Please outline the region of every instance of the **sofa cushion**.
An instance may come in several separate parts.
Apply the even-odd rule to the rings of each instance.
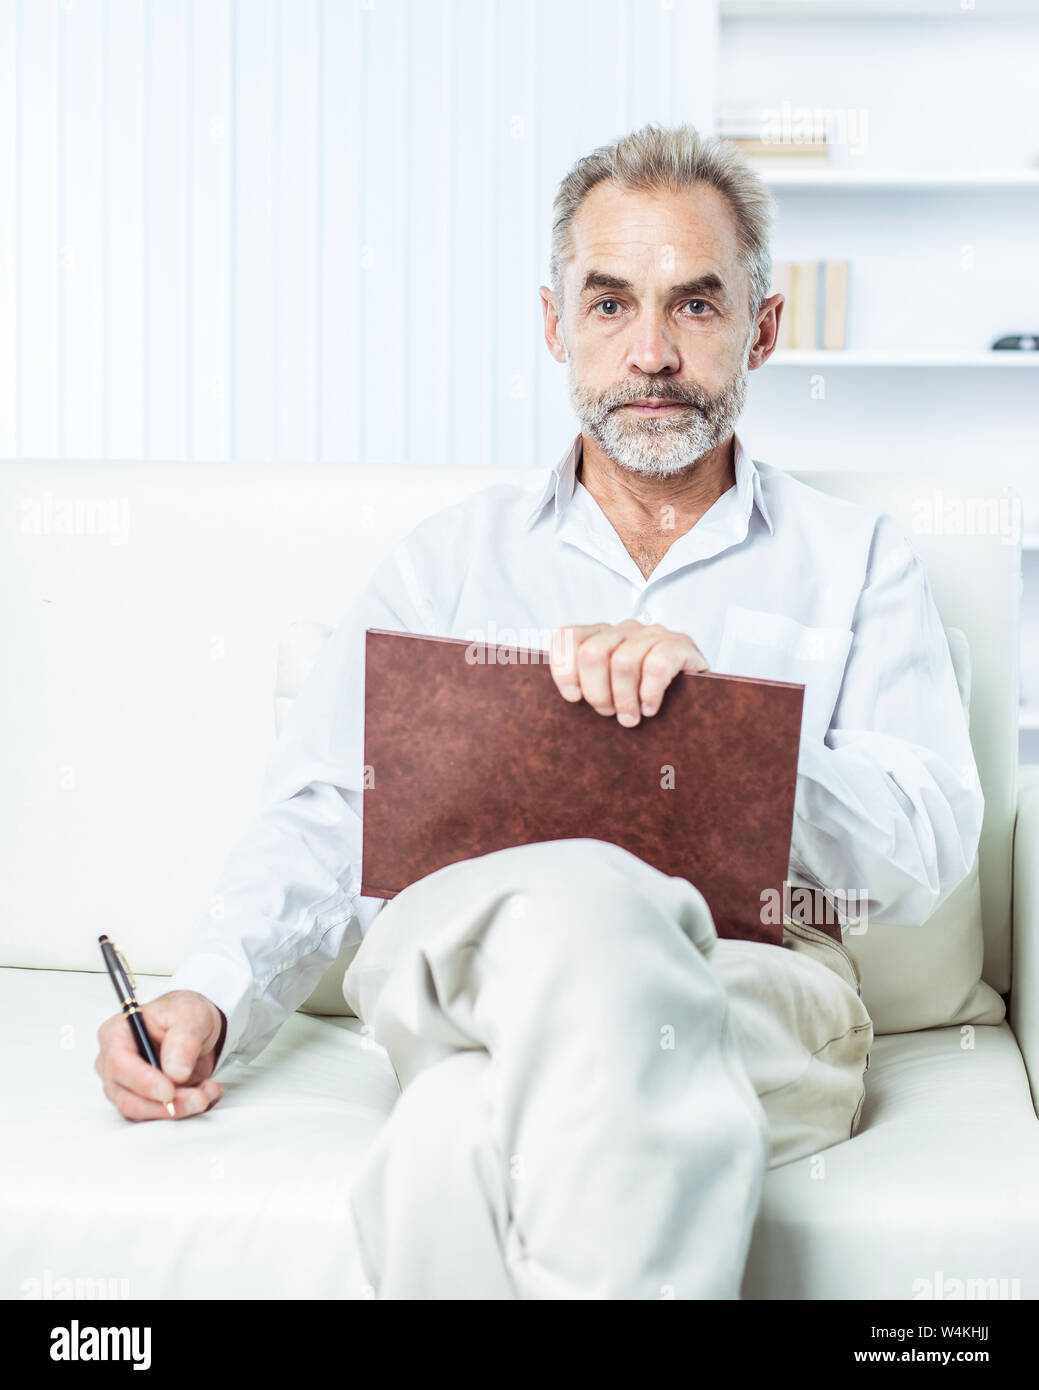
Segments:
[[[744,1299],[890,1299],[1037,1298],[1039,1286],[1039,1132],[1022,1057],[1008,1024],[940,1029],[876,1038],[871,1054],[861,1126],[855,1137],[822,1153],[769,1171],[743,1282]]]
[[[1002,997],[981,978],[984,954],[978,862],[976,857],[970,873],[926,923],[916,925],[872,924],[860,935],[846,934],[845,945],[857,962],[862,979],[862,997],[874,1024],[875,1035],[959,1024],[997,1024],[1005,1017],[1006,1006]]]
[[[263,1052],[248,1066],[232,1062],[219,1077],[226,1094],[209,1112],[181,1121],[128,1122],[106,1099],[94,1069],[97,1028],[117,1007],[108,974],[0,968],[0,1016],[4,1017],[7,1052],[0,1082],[0,1227],[3,1231],[0,1298],[73,1296],[98,1297],[103,1289],[127,1298],[214,1299],[242,1298],[361,1299],[371,1296],[359,1260],[346,1195],[364,1156],[400,1092],[386,1053],[365,1035],[356,1019],[317,1019],[294,1013]],[[144,1002],[166,990],[168,977],[138,975],[139,996]]]
[[[249,1066],[232,1063],[221,1076],[226,1095],[211,1111],[183,1121],[130,1123],[107,1102],[93,1068],[97,1026],[113,1012],[114,997],[107,974],[0,968],[0,1002],[10,1046],[0,1081],[0,1230],[0,1297],[54,1297],[363,1299],[371,1296],[359,1260],[348,1203],[351,1184],[400,1091],[389,1060],[354,1020],[293,1016]],[[913,1298],[952,1280],[1018,1280],[1022,1299],[1039,1295],[1039,1133],[1021,1055],[1007,1024],[880,1037],[873,1046],[861,1127],[855,1139],[768,1172],[743,1287],[747,1298]],[[142,1001],[164,992],[167,977],[137,977]]]
[[[857,962],[862,978],[862,996],[878,1035],[956,1024],[998,1024],[1005,1016],[1005,1002],[981,977],[984,963],[984,942],[979,864],[976,856],[968,876],[925,923],[912,925],[872,924],[859,936],[849,931],[844,942]],[[960,629],[948,626],[946,633],[965,717],[970,720],[971,664],[968,640]]]

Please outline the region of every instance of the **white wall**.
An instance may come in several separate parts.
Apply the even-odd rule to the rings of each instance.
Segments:
[[[553,462],[572,427],[563,372],[542,345],[536,287],[546,276],[551,196],[574,157],[646,118],[712,125],[716,99],[826,103],[869,112],[869,147],[860,155],[835,151],[845,167],[920,169],[1034,167],[1039,153],[1033,74],[1039,69],[1039,17],[990,16],[991,0],[939,17],[821,17],[798,20],[717,19],[711,0],[0,0],[0,456],[112,458],[467,461],[491,457],[511,466]],[[782,191],[776,258],[846,256],[851,260],[850,347],[984,348],[999,332],[1039,329],[1039,190],[969,193]],[[806,371],[769,366],[753,377],[745,428],[761,455],[785,467],[1008,464],[1027,491],[1030,526],[1039,520],[1039,493],[1033,489],[1039,410],[1036,376],[998,371],[829,371],[822,402]]]
[[[537,287],[546,275],[551,197],[559,179],[576,156],[647,119],[711,122],[715,11],[699,0],[190,0],[0,0],[0,455],[28,457],[457,462],[497,459],[510,466],[555,462],[572,427],[563,372],[541,343]]]
[[[867,148],[834,152],[845,169],[976,171],[1039,168],[1039,4],[1034,0],[817,0],[722,0],[720,19],[714,0],[0,0],[0,456],[132,459],[544,464],[556,461],[574,429],[561,368],[542,345],[537,287],[546,278],[552,193],[578,155],[648,119],[713,127],[717,103],[807,103],[868,113]],[[842,191],[830,187],[780,190],[776,259],[850,259],[849,348],[983,351],[999,333],[1039,330],[1039,185],[1026,189]],[[872,467],[1013,477],[1024,498],[1026,528],[1039,535],[1039,374],[1024,369],[771,364],[753,375],[743,430],[758,457],[787,468]],[[1038,560],[1026,563],[1026,637],[1039,633]],[[1031,700],[1039,699],[1039,669],[1028,642],[1022,658]],[[777,17],[734,18],[741,7]],[[1025,738],[1039,756],[1039,731]]]

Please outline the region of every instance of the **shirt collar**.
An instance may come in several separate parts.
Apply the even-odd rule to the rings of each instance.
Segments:
[[[527,515],[526,524],[529,529],[543,513],[550,499],[554,499],[554,513],[557,523],[565,511],[576,490],[576,469],[581,456],[583,437],[578,433],[569,450],[551,471],[536,502]],[[736,487],[740,517],[748,522],[753,506],[757,506],[771,534],[774,534],[774,525],[765,502],[760,473],[738,434],[734,435]]]

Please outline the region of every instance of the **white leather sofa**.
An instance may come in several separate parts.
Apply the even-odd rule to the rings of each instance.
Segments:
[[[0,1000],[4,1046],[0,1202],[3,1297],[370,1298],[353,1241],[346,1197],[360,1158],[393,1105],[398,1089],[386,1056],[343,1011],[340,961],[253,1064],[228,1069],[225,1098],[209,1113],[181,1123],[129,1124],[105,1101],[93,1069],[97,1027],[116,1007],[96,942],[107,931],[135,967],[142,999],[162,992],[232,845],[251,823],[279,712],[297,690],[324,632],[335,624],[376,560],[422,516],[487,483],[533,476],[499,470],[8,461],[0,465],[4,535],[0,553],[5,712]],[[852,941],[877,1029],[862,1129],[853,1141],[770,1172],[744,1281],[745,1298],[910,1298],[1039,1295],[1039,780],[1016,769],[1020,548],[1004,536],[918,533],[920,497],[964,498],[979,489],[881,475],[803,474],[806,481],[893,513],[925,561],[956,659],[987,806],[977,874],[923,927],[877,928]]]

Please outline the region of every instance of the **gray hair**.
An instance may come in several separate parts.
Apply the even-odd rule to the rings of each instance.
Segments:
[[[647,191],[662,189],[677,191],[703,182],[726,196],[736,219],[740,261],[751,280],[751,316],[755,315],[771,289],[772,261],[769,241],[775,212],[775,201],[762,179],[735,145],[715,137],[704,137],[690,124],[670,128],[649,124],[578,159],[560,183],[553,206],[550,284],[561,306],[562,273],[573,251],[571,233],[572,222],[583,199],[599,183],[608,180],[625,189]]]

